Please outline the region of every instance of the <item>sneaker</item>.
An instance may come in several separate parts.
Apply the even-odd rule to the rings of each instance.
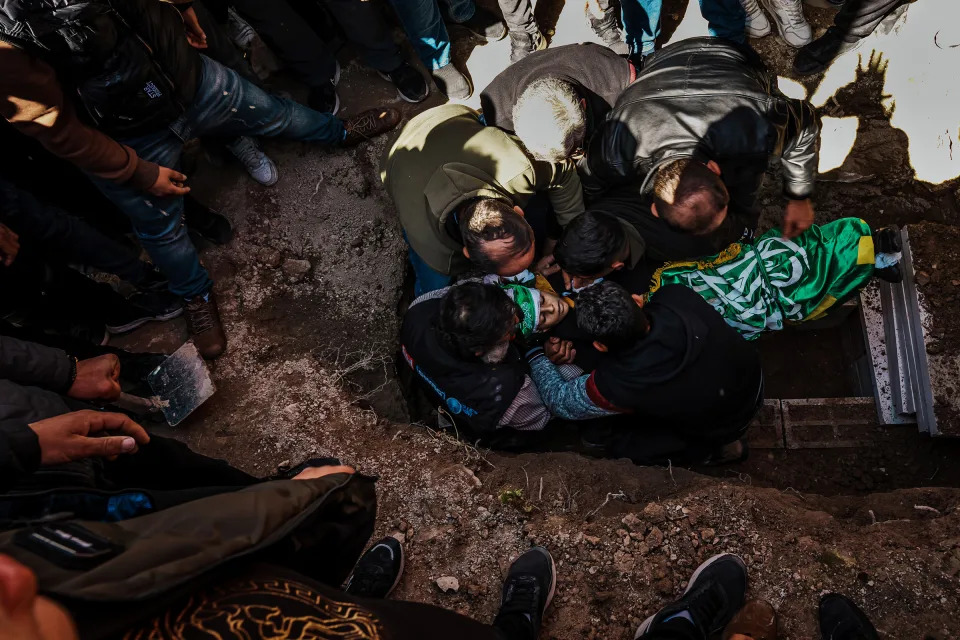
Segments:
[[[825,595],[821,600],[819,606],[819,615],[822,640],[880,640],[875,628],[863,611],[847,598],[839,594],[833,593]]]
[[[166,291],[169,287],[169,281],[159,270],[154,267],[150,267],[145,272],[143,278],[136,282],[130,283],[135,285],[138,290],[143,291]]]
[[[532,639],[538,636],[544,613],[554,596],[556,585],[556,572],[553,558],[544,547],[533,547],[522,555],[511,565],[503,588],[500,609],[493,623],[493,627],[506,627],[512,630],[519,626],[527,629],[530,632],[523,635]]]
[[[477,5],[474,14],[469,20],[455,24],[466,29],[476,36],[492,41],[498,41],[503,39],[507,33],[507,28],[502,19],[493,13],[484,9]]]
[[[687,620],[698,629],[701,637],[708,637],[723,630],[743,606],[747,585],[747,572],[745,564],[738,556],[731,554],[720,554],[706,561],[693,574],[684,595],[678,600],[668,605],[643,622],[635,634],[635,640],[643,637],[666,622],[679,617]]]
[[[603,44],[619,55],[626,56],[630,54],[630,49],[624,40],[623,33],[617,20],[617,16],[616,5],[611,4],[600,18],[595,17],[589,10],[589,4],[586,12],[587,18],[592,30],[601,40]]]
[[[842,54],[860,47],[861,39],[857,39],[851,42],[845,41],[843,32],[833,25],[822,36],[802,47],[797,53],[794,59],[793,66],[794,71],[800,75],[811,75],[825,71],[835,58]]]
[[[353,146],[389,131],[396,127],[401,119],[401,113],[395,109],[385,108],[367,110],[344,121],[344,126],[346,130],[346,135],[341,145],[346,147]]]
[[[766,15],[760,7],[757,0],[739,0],[746,14],[746,26],[745,31],[747,36],[755,38],[765,37],[771,33],[772,27],[769,20]]]
[[[432,76],[438,90],[452,100],[464,100],[470,97],[473,93],[473,85],[467,77],[455,67],[453,63],[448,64],[433,71]]]
[[[271,186],[278,181],[279,175],[275,164],[258,146],[252,138],[242,135],[226,145],[231,154],[239,160],[249,174],[255,181],[264,186]]]
[[[215,359],[225,351],[226,345],[226,339],[220,319],[217,305],[213,292],[211,291],[204,295],[186,300],[186,318],[188,330],[196,348],[202,357],[206,359]]]
[[[775,23],[782,38],[791,47],[801,47],[811,42],[812,38],[812,30],[803,13],[801,0],[760,0],[764,6],[774,18]]]
[[[180,316],[184,308],[183,302],[180,297],[166,291],[154,292],[143,291],[135,293],[126,299],[126,304],[120,305],[113,309],[109,310],[109,316],[106,321],[106,330],[112,334],[117,334],[131,331],[151,321],[166,321]]]
[[[227,12],[227,22],[226,27],[231,39],[238,48],[245,52],[250,50],[255,40],[258,36],[255,30],[244,20],[238,14],[233,7],[228,7]]]
[[[410,103],[419,103],[429,96],[429,88],[427,82],[419,71],[404,60],[395,70],[388,72],[378,72],[381,77],[392,82],[396,86],[399,98]]]
[[[804,3],[812,7],[828,9],[841,9],[845,1],[846,0],[804,0]]]
[[[516,33],[510,31],[511,47],[510,60],[511,64],[516,63],[535,51],[540,51],[546,49],[548,45],[547,41],[541,33],[538,31],[532,34],[524,32]]]
[[[754,640],[778,640],[778,627],[776,611],[768,602],[761,600],[749,600],[723,631],[722,640],[730,640],[735,636],[745,637]]]
[[[187,194],[184,201],[184,220],[190,231],[195,233],[204,240],[217,245],[224,245],[232,239],[233,232],[231,224],[225,217],[202,204]]]
[[[349,594],[361,597],[383,599],[389,596],[397,586],[402,575],[404,567],[404,555],[401,543],[393,537],[385,537],[367,551],[359,560],[345,586],[344,591]]]
[[[885,253],[894,254],[902,252],[902,238],[897,226],[888,226],[876,229],[872,232],[872,236],[874,245],[874,251],[877,253]]]

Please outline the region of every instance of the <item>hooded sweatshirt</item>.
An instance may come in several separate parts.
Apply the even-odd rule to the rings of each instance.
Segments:
[[[411,247],[433,270],[449,275],[457,275],[469,269],[469,262],[463,254],[463,244],[446,231],[447,218],[463,204],[477,198],[495,198],[523,208],[534,193],[546,191],[561,226],[584,210],[580,180],[572,162],[552,163],[534,160],[525,151],[516,138],[494,127],[485,127],[480,121],[478,112],[462,105],[447,104],[424,111],[408,122],[388,150],[381,164],[381,178],[396,207],[399,218]]]

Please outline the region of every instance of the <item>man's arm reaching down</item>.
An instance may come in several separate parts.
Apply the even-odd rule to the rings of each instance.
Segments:
[[[808,102],[799,100],[785,100],[789,114],[789,120],[782,146],[781,162],[784,178],[783,183],[784,195],[791,200],[801,200],[809,198],[813,193],[818,166],[819,146],[819,126],[814,109]]]
[[[537,349],[528,354],[530,374],[534,381],[544,404],[554,416],[568,420],[583,420],[612,415],[617,415],[617,412],[597,406],[588,395],[587,385],[590,375],[580,375],[566,380],[560,369],[547,358],[542,349]]]

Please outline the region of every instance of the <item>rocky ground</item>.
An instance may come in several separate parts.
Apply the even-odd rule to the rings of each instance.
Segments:
[[[750,567],[752,596],[767,598],[780,610],[785,638],[816,638],[815,606],[820,593],[839,590],[863,604],[885,638],[960,638],[956,609],[960,598],[960,490],[948,487],[897,488],[958,483],[922,458],[910,474],[890,483],[859,482],[863,475],[882,477],[888,465],[904,463],[899,451],[819,451],[815,468],[799,453],[755,454],[766,466],[760,480],[737,470],[710,477],[682,469],[641,468],[624,461],[594,460],[567,453],[507,455],[477,449],[409,421],[393,373],[398,307],[405,280],[404,245],[394,212],[379,183],[377,166],[386,141],[381,139],[353,150],[328,152],[295,143],[267,143],[265,149],[278,161],[282,180],[269,190],[255,185],[232,165],[218,166],[200,158],[191,174],[196,193],[232,218],[237,234],[231,245],[203,252],[213,274],[231,346],[213,368],[219,392],[187,422],[168,432],[205,454],[223,457],[247,471],[266,474],[282,463],[321,454],[337,456],[362,472],[379,476],[379,534],[395,534],[406,542],[408,571],[395,597],[437,604],[483,620],[491,620],[499,600],[499,585],[510,560],[534,542],[550,548],[560,570],[557,597],[543,636],[565,640],[630,638],[637,623],[681,591],[697,563],[725,550],[741,554]],[[815,203],[821,220],[856,214],[875,224],[929,220],[956,226],[960,203],[960,182],[922,182],[907,131],[893,126],[883,65],[861,65],[856,86],[843,87],[823,106],[823,116],[857,119],[850,153],[821,178]],[[350,114],[369,104],[395,100],[390,87],[355,62],[346,66],[340,94]],[[507,44],[503,42],[474,48],[473,42],[458,47],[479,87],[506,63]],[[177,322],[148,328],[118,342],[161,350],[176,348],[186,335]],[[577,6],[567,4],[562,13],[554,8],[557,43],[587,39]],[[762,199],[767,224],[775,223],[782,209],[774,164]],[[772,36],[755,44],[780,73],[789,69],[789,51]],[[912,445],[938,452],[944,465],[955,467],[948,447],[911,438]],[[668,34],[684,14],[684,2],[667,3]],[[797,376],[831,375],[798,362]],[[810,486],[809,475],[820,469],[831,481]],[[816,79],[793,89],[813,93],[821,86]],[[810,10],[822,31],[829,12]],[[395,102],[408,116],[421,107]],[[691,28],[689,14],[676,33]]]

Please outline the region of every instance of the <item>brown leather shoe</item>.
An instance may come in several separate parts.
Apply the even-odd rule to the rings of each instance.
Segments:
[[[206,359],[214,359],[221,355],[226,349],[226,339],[219,316],[218,308],[212,291],[204,296],[199,296],[186,301],[185,313],[188,329],[192,339],[200,355]]]
[[[722,636],[722,640],[776,640],[778,629],[776,612],[771,604],[765,601],[754,599],[746,602],[743,607],[730,622],[725,629]]]
[[[398,110],[390,108],[380,108],[365,111],[344,121],[344,126],[346,130],[346,135],[341,146],[354,146],[393,129],[398,125],[402,117]]]

